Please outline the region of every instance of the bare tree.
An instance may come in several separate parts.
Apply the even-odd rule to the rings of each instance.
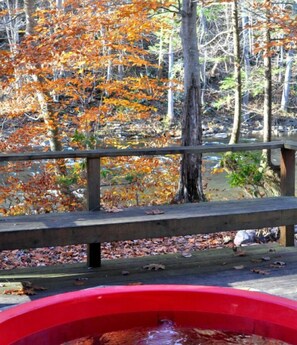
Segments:
[[[9,48],[11,52],[11,53],[15,54],[20,38],[19,32],[23,24],[23,22],[22,18],[20,14],[20,7],[19,0],[15,0],[11,1],[7,0],[3,4],[3,8],[5,12],[6,9],[6,15],[2,16],[2,21],[6,34],[7,40],[9,44]]]
[[[173,76],[174,55],[173,44],[173,35],[171,34],[169,38],[168,57],[168,73],[169,85],[167,97],[167,115],[170,123],[173,123],[175,119],[174,116],[174,97],[173,84],[172,80]]]
[[[240,135],[241,115],[242,102],[241,97],[242,97],[241,86],[241,63],[240,44],[240,40],[238,20],[238,7],[237,0],[232,1],[232,25],[234,48],[234,68],[235,90],[235,95],[234,93],[235,100],[234,115],[233,122],[233,126],[229,143],[231,144],[238,143]]]
[[[43,118],[48,130],[48,135],[50,146],[51,151],[62,151],[62,144],[60,140],[59,133],[59,129],[57,121],[53,104],[52,96],[49,91],[43,90],[45,89],[41,87],[44,82],[44,78],[38,75],[33,74],[29,77],[31,77],[33,81],[40,85],[40,88],[37,87],[36,93],[36,97],[39,103],[40,108],[40,112]],[[34,16],[35,12],[35,0],[24,0],[24,9],[26,20],[26,27],[25,31],[27,36],[33,35],[36,23]]]
[[[272,65],[270,53],[271,34],[270,31],[270,0],[265,0],[266,9],[265,13],[264,34],[265,49],[264,54],[264,99],[263,122],[263,142],[271,142],[271,135],[272,113]],[[264,155],[267,165],[271,166],[271,150],[265,150]]]
[[[200,82],[199,59],[199,55],[197,43],[197,1],[183,0],[180,13],[182,18],[181,29],[181,37],[183,50],[184,66],[184,97],[182,123],[182,145],[186,146],[202,145],[201,107],[200,94]],[[184,154],[182,158],[179,188],[177,198],[186,202],[205,201],[205,196],[203,192],[202,179],[202,154]]]

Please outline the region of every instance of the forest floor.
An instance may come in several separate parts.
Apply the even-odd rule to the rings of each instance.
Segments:
[[[222,233],[200,235],[184,236],[136,240],[107,243],[102,243],[102,259],[111,259],[128,258],[148,256],[153,256],[163,254],[179,254],[185,257],[191,257],[192,252],[215,248],[233,247],[233,240],[235,232],[220,232]],[[11,251],[7,250],[0,252],[0,270],[9,270],[24,267],[38,267],[54,265],[86,262],[87,258],[87,245],[68,245],[70,246],[48,247],[35,249],[15,250]]]

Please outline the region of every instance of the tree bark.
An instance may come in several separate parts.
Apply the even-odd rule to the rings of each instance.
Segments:
[[[244,5],[241,11],[242,13],[243,38],[243,45],[242,50],[244,65],[245,83],[244,81],[245,87],[245,88],[242,100],[242,105],[246,113],[247,109],[249,101],[249,86],[250,82],[249,81],[251,69],[250,61],[250,57],[251,53],[249,36],[250,34],[250,28],[248,28],[249,22],[249,17],[247,9],[246,9]]]
[[[284,111],[287,111],[289,100],[290,90],[290,86],[292,75],[292,69],[294,58],[294,54],[293,50],[289,50],[287,54],[286,61],[286,67],[284,83],[282,95],[281,105],[281,109]]]
[[[34,10],[34,0],[24,0],[24,9],[26,21],[25,34],[28,35],[32,35],[34,32],[35,25]]]
[[[36,96],[39,103],[40,108],[40,112],[44,120],[48,133],[48,138],[50,143],[50,147],[51,151],[62,151],[62,144],[60,140],[58,123],[53,106],[53,101],[52,96],[49,91],[42,90],[42,85],[44,81],[43,77],[36,75],[31,75],[31,78],[36,82],[40,84],[40,88],[36,90]],[[25,31],[27,36],[33,35],[36,23],[34,17],[34,0],[24,0],[24,8],[26,20],[26,27]],[[62,170],[64,171],[64,167]]]
[[[290,87],[292,76],[292,72],[294,60],[294,50],[289,48],[286,59],[286,68],[285,75],[284,84],[281,103],[281,108],[283,111],[287,111],[288,106],[289,102],[290,91]],[[297,9],[297,5],[295,1],[292,5],[292,14],[294,18],[296,15]],[[291,44],[292,49],[294,45],[293,41]]]
[[[242,103],[241,99],[242,95],[241,88],[242,88],[241,83],[241,65],[240,42],[239,34],[238,15],[238,7],[237,0],[234,0],[232,4],[232,29],[233,33],[234,55],[234,68],[235,88],[235,92],[234,96],[235,100],[234,115],[233,122],[233,126],[229,143],[231,144],[238,143],[240,135],[241,119],[241,113]]]
[[[270,0],[267,0],[266,20],[264,31],[264,40],[266,47],[264,53],[264,103],[263,126],[263,142],[271,142],[271,135],[272,113],[272,66],[271,62],[270,49],[269,47],[271,39],[269,24],[270,20],[270,12],[269,8],[270,4]],[[263,155],[267,165],[271,166],[271,150],[264,150]]]
[[[169,38],[168,59],[168,73],[169,85],[167,97],[167,115],[170,123],[173,123],[175,119],[174,116],[174,100],[173,81],[172,83],[173,75],[174,56],[173,45],[173,35],[171,34]]]
[[[183,0],[181,15],[182,15],[181,36],[183,50],[184,64],[184,96],[182,126],[182,146],[202,145],[202,140],[201,111],[200,88],[199,53],[197,43],[197,30],[196,26],[197,12],[197,2],[189,0]],[[177,198],[179,201],[192,202],[205,201],[202,184],[202,154],[184,154],[181,161],[181,168],[179,188]]]

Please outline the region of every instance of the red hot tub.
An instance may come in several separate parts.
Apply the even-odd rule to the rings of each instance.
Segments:
[[[239,290],[230,288],[193,286],[164,285],[148,285],[144,286],[126,286],[102,288],[97,288],[62,294],[38,300],[13,307],[0,313],[0,345],[54,345],[82,337],[137,327],[153,327],[158,325],[161,320],[170,320],[178,327],[198,327],[204,329],[211,329],[236,332],[246,334],[254,334],[283,341],[292,344],[297,344],[297,302],[287,299],[255,292]]]

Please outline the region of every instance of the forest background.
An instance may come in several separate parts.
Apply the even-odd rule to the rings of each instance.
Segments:
[[[296,1],[207,1],[198,3],[190,0],[178,1],[153,0],[149,1],[127,0],[114,1],[100,0],[77,1],[73,0],[40,1],[24,0],[1,0],[0,5],[0,46],[1,50],[0,95],[1,152],[53,151],[91,149],[110,147],[125,148],[138,146],[157,147],[180,144],[193,145],[202,143],[202,131],[205,138],[219,133],[233,143],[257,130],[261,135],[261,140],[270,141],[274,132],[285,131],[295,133],[297,126],[295,118],[297,89],[295,77]],[[2,214],[11,215],[73,210],[85,208],[85,177],[84,162],[68,160],[64,162],[12,163],[1,165],[0,196],[0,210]],[[103,160],[101,174],[103,185],[102,206],[108,209],[137,205],[168,203],[175,199],[180,189],[180,156],[149,158],[128,157]],[[186,74],[193,75],[198,71],[199,77],[197,87],[196,107],[187,105]],[[201,182],[201,191],[191,196],[178,195],[189,201],[211,199],[213,195],[202,191],[204,165],[198,156],[199,169],[196,186]],[[195,125],[186,123],[192,115],[188,111],[195,108],[199,131],[191,134]],[[258,158],[236,157],[236,163],[242,166],[251,160],[258,165]],[[199,60],[186,54],[199,48]],[[188,45],[193,37],[193,49]],[[271,164],[268,156],[265,164]]]

